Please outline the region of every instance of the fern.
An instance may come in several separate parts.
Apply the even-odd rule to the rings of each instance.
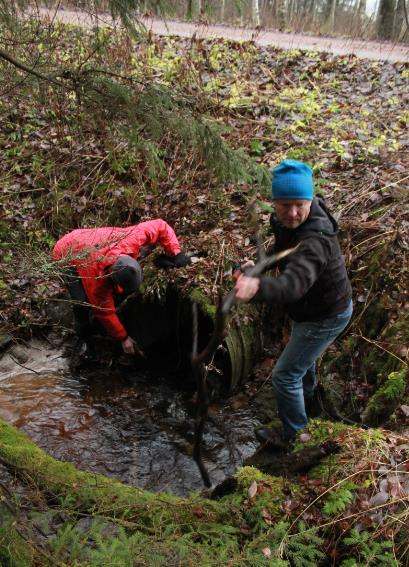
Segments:
[[[305,523],[301,522],[298,525],[299,532],[289,537],[285,549],[285,555],[295,567],[316,567],[325,556],[325,554],[319,549],[323,546],[324,540],[316,534],[314,530],[306,529]]]
[[[352,490],[356,488],[355,484],[349,482],[345,482],[341,487],[334,491],[330,493],[327,499],[323,508],[324,515],[330,516],[335,515],[340,512],[344,511],[347,506],[352,503],[353,499],[353,494]]]
[[[399,565],[393,553],[388,551],[394,544],[390,541],[377,541],[373,539],[371,534],[367,531],[359,532],[353,528],[350,536],[344,539],[343,543],[354,548],[354,555],[358,559],[348,558],[341,562],[340,567],[369,567],[373,565],[377,567],[390,567],[393,565],[397,566]]]

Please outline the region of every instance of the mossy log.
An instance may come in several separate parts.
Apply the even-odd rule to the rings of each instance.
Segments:
[[[408,368],[405,366],[398,371],[389,373],[385,381],[380,386],[369,400],[362,417],[364,423],[368,425],[375,426],[379,425],[389,418],[401,402],[406,389],[406,383],[409,376]]]
[[[222,565],[245,565],[249,567],[289,567],[294,564],[296,537],[304,544],[305,526],[299,531],[297,522],[303,509],[307,510],[314,506],[314,515],[325,514],[343,486],[344,481],[353,478],[356,484],[346,486],[350,498],[368,498],[376,488],[374,479],[364,488],[368,470],[361,467],[369,448],[388,460],[388,449],[393,450],[402,439],[397,439],[389,446],[379,431],[364,431],[344,425],[314,420],[308,428],[310,439],[306,444],[298,440],[294,450],[305,455],[304,447],[335,441],[341,445],[341,454],[325,457],[308,475],[311,480],[271,476],[251,466],[241,467],[234,476],[234,492],[216,501],[199,494],[184,498],[162,493],[154,494],[102,476],[76,470],[71,464],[54,460],[38,447],[22,432],[0,419],[0,488],[2,495],[0,503],[0,564],[22,567],[37,565],[44,567],[96,567],[108,565],[125,567],[139,565],[149,567],[197,565],[202,567],[218,567]],[[324,543],[326,522],[321,519],[322,529],[308,550],[318,561],[319,550]],[[313,486],[321,487],[328,484],[333,487],[318,494],[311,490]],[[9,490],[6,483],[20,483],[16,490]],[[284,468],[294,468],[289,455]],[[331,521],[329,537],[333,543],[333,526]],[[314,518],[310,530],[317,531]],[[3,476],[3,468],[12,473]],[[394,464],[390,472],[397,475]],[[272,555],[264,553],[267,546]]]
[[[32,489],[33,510],[40,501],[36,523],[46,524],[56,511],[64,516],[55,533],[41,545],[37,544],[32,527],[26,521],[24,527],[19,526],[19,509],[17,499],[13,504],[15,513],[0,506],[0,516],[4,521],[0,530],[0,563],[27,567],[37,563],[43,566],[68,565],[156,565],[202,565],[217,566],[235,558],[249,559],[248,565],[256,565],[251,556],[260,556],[260,549],[242,555],[240,525],[243,520],[237,508],[237,495],[235,504],[215,502],[195,494],[188,498],[182,498],[165,493],[155,494],[97,475],[76,470],[73,465],[53,459],[31,441],[26,435],[0,419],[0,461]],[[284,498],[282,480],[269,479],[275,488],[269,499],[271,507],[280,515],[280,504]],[[243,490],[243,497],[257,471],[238,478]],[[84,533],[79,520],[87,517],[93,525],[92,533]],[[107,521],[115,525],[110,534],[106,534]]]

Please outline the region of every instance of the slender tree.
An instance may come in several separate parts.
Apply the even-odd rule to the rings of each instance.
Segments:
[[[329,15],[328,22],[328,26],[330,31],[333,32],[335,28],[335,16],[337,4],[337,0],[331,0],[330,5]]]
[[[377,18],[377,29],[379,38],[384,39],[392,39],[393,35],[394,24],[395,4],[395,0],[380,0]]]
[[[226,2],[225,0],[221,0],[220,5],[220,21],[223,22],[224,22],[225,18],[225,12]]]
[[[197,20],[200,16],[202,12],[202,0],[188,0],[187,7],[187,19],[190,20]]]
[[[261,22],[260,19],[260,11],[259,0],[252,0],[252,22],[253,26],[258,27],[259,27]]]
[[[394,14],[393,35],[393,39],[397,40],[402,39],[404,35],[407,28],[405,18],[405,0],[397,0],[396,8]]]

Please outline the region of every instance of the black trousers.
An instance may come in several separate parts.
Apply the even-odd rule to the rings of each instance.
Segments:
[[[79,275],[74,267],[68,267],[65,271],[63,278],[71,299],[74,319],[75,330],[79,338],[84,340],[90,337],[93,331],[92,316],[92,310]]]

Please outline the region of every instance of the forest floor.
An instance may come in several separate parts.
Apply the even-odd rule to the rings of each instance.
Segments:
[[[409,46],[391,42],[371,41],[358,38],[316,36],[302,33],[281,32],[276,30],[260,29],[203,23],[185,22],[167,19],[143,18],[143,22],[149,32],[160,35],[176,35],[181,37],[212,38],[222,38],[237,41],[254,41],[256,45],[278,47],[289,50],[294,49],[302,49],[323,51],[338,55],[355,55],[360,58],[393,62],[405,62],[409,60]],[[65,23],[74,24],[92,28],[95,24],[112,26],[114,22],[108,14],[95,18],[84,12],[71,10],[59,10],[55,13],[51,10],[41,9],[40,14]]]

